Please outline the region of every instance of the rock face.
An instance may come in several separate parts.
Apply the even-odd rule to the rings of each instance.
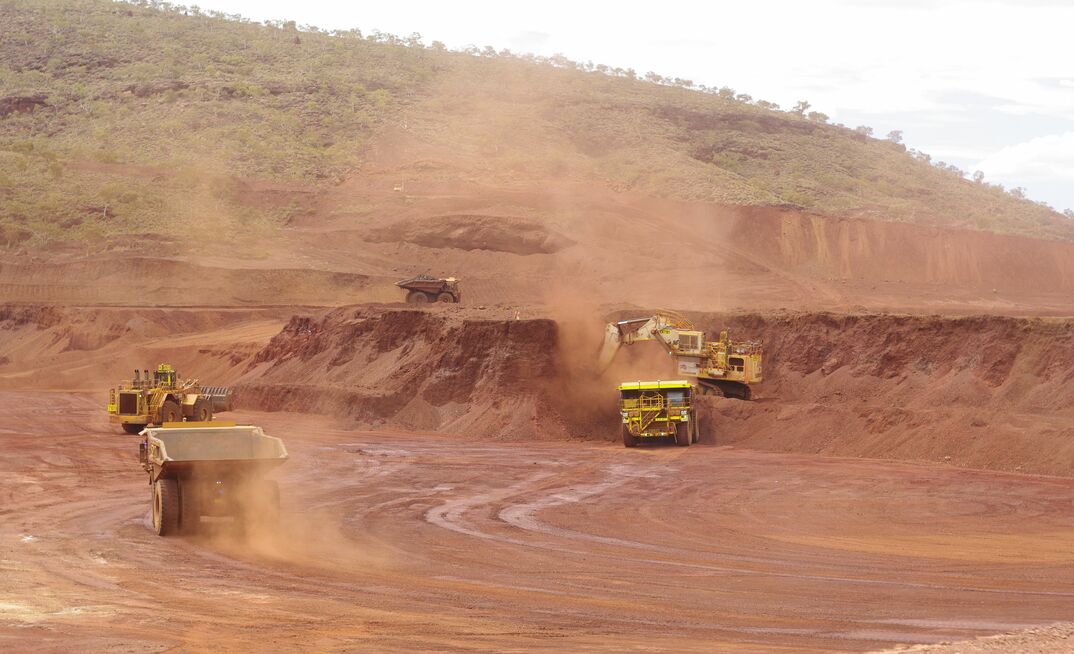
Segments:
[[[996,316],[944,318],[938,316],[791,314],[771,316],[702,316],[697,321],[709,331],[730,325],[733,335],[763,339],[765,346],[766,381],[758,390],[759,402],[743,403],[718,398],[710,403],[715,441],[774,450],[871,457],[926,460],[1002,470],[1067,475],[1074,471],[1074,432],[1070,420],[1074,397],[1070,382],[1074,365],[1074,321],[1067,319],[1025,319]]]
[[[620,437],[615,387],[623,379],[677,379],[674,363],[655,342],[622,348],[609,371],[595,371],[602,320],[628,315],[586,316],[582,322],[597,333],[580,335],[577,322],[537,318],[517,320],[505,309],[437,304],[418,311],[405,305],[364,304],[295,314],[291,307],[252,309],[0,306],[0,389],[102,389],[148,364],[170,361],[186,375],[234,387],[236,408],[322,413],[359,426],[520,440],[575,438],[612,441]],[[720,314],[694,313],[690,319],[711,334],[726,326],[736,338],[758,338],[765,343],[765,378],[751,403],[705,395],[700,400],[705,444],[828,455],[929,461],[966,467],[1069,476],[1074,467],[1074,320],[990,316],[958,317],[816,313]]]
[[[985,316],[957,318],[809,313],[805,314],[696,314],[694,320],[711,334],[730,326],[733,335],[764,340],[766,378],[752,403],[708,396],[701,399],[706,442],[782,451],[934,461],[973,467],[1064,475],[1074,473],[1074,432],[1069,419],[1074,398],[1069,381],[1074,364],[1074,321]],[[626,378],[675,378],[673,363],[654,342],[622,349],[611,373],[593,371],[597,343],[578,343],[553,320],[491,320],[462,308],[430,311],[364,306],[339,309],[294,319],[249,361],[238,385],[238,401],[252,408],[318,412],[349,417],[370,425],[522,439],[572,436],[610,440],[618,437],[614,386]]]
[[[557,330],[554,320],[480,320],[442,312],[348,307],[314,317],[295,317],[253,358],[237,388],[236,402],[255,409],[321,412],[388,427],[473,433],[494,437],[510,436],[517,438],[557,435],[560,431],[555,419],[540,420],[547,380],[555,378]]]

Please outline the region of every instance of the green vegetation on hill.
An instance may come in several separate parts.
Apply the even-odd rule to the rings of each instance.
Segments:
[[[704,93],[653,75],[641,81],[632,72],[493,52],[454,53],[389,36],[299,29],[292,23],[261,25],[186,9],[95,0],[0,0],[0,207],[0,248],[33,247],[58,242],[94,244],[136,236],[172,239],[194,228],[257,238],[273,232],[296,209],[291,203],[249,202],[259,179],[307,187],[335,183],[362,163],[368,141],[405,114],[412,134],[447,151],[479,156],[484,167],[519,177],[528,173],[603,180],[618,187],[674,197],[740,204],[788,205],[823,212],[1059,238],[1074,238],[1071,222],[1047,208],[927,164],[897,144],[826,123],[824,115],[781,112],[732,93]]]
[[[0,87],[7,98],[23,98],[21,107],[12,102],[0,120],[0,244],[25,239],[60,240],[116,234],[167,233],[208,213],[226,222],[217,228],[255,229],[276,223],[284,212],[253,211],[233,201],[235,177],[307,181],[333,180],[359,162],[364,142],[397,106],[436,74],[431,56],[422,50],[298,32],[293,25],[271,27],[98,0],[39,3],[32,0],[2,0],[0,8]]]

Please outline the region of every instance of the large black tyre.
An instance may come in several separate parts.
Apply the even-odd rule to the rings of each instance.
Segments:
[[[689,422],[679,422],[676,429],[675,441],[677,445],[685,447],[690,445],[692,440],[692,429]]]
[[[189,421],[210,422],[213,418],[213,408],[212,403],[208,398],[200,397],[195,402],[192,408],[191,415]]]
[[[125,432],[129,434],[134,434],[136,435],[140,433],[142,429],[144,429],[146,425],[142,424],[127,423],[123,423],[122,427]]]
[[[160,420],[161,424],[168,422],[179,422],[183,420],[180,405],[176,402],[172,400],[166,400],[162,405],[160,411]]]
[[[180,516],[180,502],[178,485],[175,479],[158,479],[153,486],[152,522],[154,531],[160,536],[169,536],[178,532]]]
[[[191,534],[196,532],[200,525],[200,499],[199,495],[200,489],[197,483],[189,480],[179,482],[180,504],[179,529],[183,534]]]
[[[429,296],[424,292],[415,290],[411,290],[407,296],[407,303],[424,304],[429,302]]]
[[[456,301],[454,297],[451,293],[443,292],[438,295],[437,300],[443,303],[452,303]]]
[[[622,428],[622,434],[623,442],[624,446],[630,448],[635,447],[638,443],[638,439],[634,435],[630,433],[629,429],[625,424]]]

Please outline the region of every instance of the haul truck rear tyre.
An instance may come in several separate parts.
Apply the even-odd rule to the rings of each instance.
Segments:
[[[153,486],[153,499],[152,514],[154,531],[160,536],[168,536],[178,532],[180,512],[178,485],[175,479],[158,479]]]

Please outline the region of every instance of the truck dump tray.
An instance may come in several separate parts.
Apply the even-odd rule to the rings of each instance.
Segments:
[[[151,468],[151,478],[186,476],[196,468],[225,466],[233,472],[262,474],[285,462],[289,457],[281,439],[265,435],[261,428],[254,426],[171,427],[149,428],[145,431],[147,447],[147,461]]]

